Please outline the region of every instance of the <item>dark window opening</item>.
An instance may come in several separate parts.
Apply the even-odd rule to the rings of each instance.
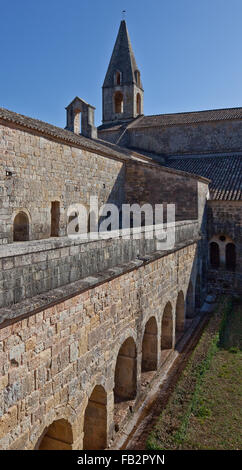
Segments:
[[[135,79],[138,86],[140,86],[140,73],[137,69],[135,72]]]
[[[23,212],[19,212],[15,217],[13,227],[13,241],[28,241],[29,239],[29,223],[28,216]]]
[[[52,201],[51,204],[51,237],[57,237],[59,236],[59,232],[60,214],[60,202],[56,201]]]
[[[226,269],[233,270],[235,269],[236,263],[236,252],[235,245],[232,243],[228,243],[226,246]]]
[[[218,245],[216,242],[211,242],[210,245],[210,263],[212,268],[218,268],[220,264],[219,246]]]
[[[117,71],[116,74],[116,85],[121,85],[121,73]]]

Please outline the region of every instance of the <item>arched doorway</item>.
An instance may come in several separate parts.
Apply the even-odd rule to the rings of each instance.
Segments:
[[[233,270],[235,269],[236,265],[236,249],[234,243],[227,243],[225,251],[225,257],[226,265],[226,269]]]
[[[88,404],[85,411],[84,422],[84,427],[83,450],[98,450],[105,449],[107,445],[107,395],[105,390],[102,386],[98,385],[94,389],[89,399]]]
[[[211,242],[210,245],[210,263],[211,267],[216,269],[218,268],[220,264],[220,260],[219,245],[215,242]]]
[[[181,290],[178,294],[176,304],[176,334],[179,333],[183,332],[184,328],[185,320],[185,306],[184,295],[182,291]]]
[[[194,302],[193,289],[193,285],[191,280],[190,280],[187,292],[186,299],[186,317],[190,318],[194,316]]]
[[[120,349],[118,354],[115,371],[114,401],[117,402],[123,400],[135,399],[136,394],[137,386],[137,358],[136,346],[133,338],[129,337],[123,344]]]
[[[71,426],[68,421],[64,419],[60,419],[53,422],[48,428],[44,434],[40,442],[36,447],[36,449],[41,450],[72,450],[73,439],[73,435]]]
[[[29,220],[27,214],[21,211],[15,216],[13,226],[13,241],[28,241],[29,239]]]
[[[168,302],[165,307],[162,318],[161,333],[161,349],[171,349],[173,346],[173,325],[172,310],[172,306],[170,302]]]
[[[158,341],[157,334],[157,323],[155,317],[151,317],[146,324],[145,330],[142,343],[142,371],[151,371],[157,369],[157,339]]]

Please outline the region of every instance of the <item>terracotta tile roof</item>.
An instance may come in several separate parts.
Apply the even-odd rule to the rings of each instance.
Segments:
[[[242,108],[227,108],[225,109],[220,109],[199,111],[179,113],[165,114],[156,115],[144,116],[132,127],[133,129],[147,127],[166,126],[184,124],[189,124],[203,122],[227,120],[242,119]]]
[[[231,156],[191,157],[183,157],[169,158],[164,165],[167,167],[183,171],[202,176],[211,180],[211,182],[209,186],[211,199],[216,200],[242,200],[242,156],[236,155]]]

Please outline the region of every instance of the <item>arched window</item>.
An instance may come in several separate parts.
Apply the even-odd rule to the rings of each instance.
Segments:
[[[141,115],[141,97],[139,93],[137,93],[136,100],[136,106],[138,116],[140,113]]]
[[[226,269],[234,270],[236,265],[236,249],[234,244],[232,243],[228,243],[226,246],[225,254],[226,264]]]
[[[135,79],[138,86],[140,87],[140,73],[137,69],[135,72]]]
[[[121,85],[121,73],[118,71],[116,71],[115,74],[115,85]]]
[[[220,258],[219,249],[219,245],[215,242],[211,242],[210,245],[210,263],[212,268],[218,268],[220,264]]]
[[[114,101],[115,113],[119,114],[123,113],[123,94],[120,92],[116,92],[114,97]]]
[[[60,214],[60,202],[58,201],[52,201],[51,204],[51,237],[57,237],[59,236],[59,232]]]
[[[15,217],[13,227],[13,241],[28,241],[29,239],[29,220],[27,214],[23,212],[19,212]]]

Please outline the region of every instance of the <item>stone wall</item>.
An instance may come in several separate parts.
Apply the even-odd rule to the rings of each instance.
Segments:
[[[120,207],[124,198],[124,171],[123,162],[109,158],[54,141],[16,128],[0,125],[0,151],[1,155],[0,164],[0,243],[13,242],[13,221],[16,214],[22,210],[27,214],[30,222],[30,240],[50,237],[51,227],[51,201],[60,201],[60,221],[59,236],[66,236],[67,218],[66,210],[70,204],[81,203],[89,207],[90,195],[98,196],[100,206],[106,202],[114,202]],[[12,173],[7,177],[7,171]]]
[[[241,143],[242,121],[237,120],[233,121],[225,121],[207,122],[190,124],[166,126],[160,127],[147,127],[135,128],[130,127],[128,130],[128,138],[126,135],[126,145],[138,149],[165,155],[200,154],[220,152],[232,152],[241,151]],[[106,131],[106,136],[108,139],[108,134]]]
[[[117,357],[121,347],[127,339],[136,346],[130,364],[136,362],[134,379],[137,384],[135,391],[138,400],[140,389],[141,368],[142,360],[142,340],[147,322],[152,316],[157,325],[157,362],[159,367],[161,360],[161,339],[166,332],[167,321],[162,323],[163,312],[171,313],[171,348],[175,343],[176,314],[178,294],[185,299],[190,279],[194,286],[197,272],[196,242],[177,251],[139,266],[98,286],[90,288],[64,302],[59,302],[51,307],[34,314],[29,307],[26,317],[0,329],[0,449],[19,449],[49,448],[50,449],[61,427],[64,443],[55,440],[55,448],[82,449],[84,430],[86,438],[102,432],[104,448],[114,433],[114,398],[113,394]],[[90,419],[92,408],[98,400],[99,404],[95,433],[91,432],[93,424]],[[46,433],[45,446],[40,444],[40,440],[53,422],[57,423]]]
[[[242,293],[242,205],[241,201],[221,201],[208,201],[208,228],[208,241],[213,240],[213,236],[225,236],[229,237],[236,247],[236,266],[235,270],[226,270],[224,259],[221,259],[220,267],[217,269],[211,269],[211,265],[209,263],[208,284],[211,292],[237,293],[241,295]]]
[[[148,203],[153,205],[162,203],[167,204],[175,204],[175,212],[176,220],[186,220],[199,219],[202,221],[206,201],[207,187],[207,183],[200,181],[198,187],[198,180],[184,174],[179,174],[160,170],[147,165],[142,165],[136,162],[130,162],[127,166],[125,183],[126,201],[131,204],[135,203],[142,204]]]
[[[46,292],[82,278],[99,272],[153,252],[162,249],[156,238],[148,239],[143,231],[139,239],[132,238],[126,240],[121,236],[107,239],[87,242],[73,241],[67,237],[9,244],[0,247],[0,307],[7,306],[38,294]],[[197,221],[184,221],[176,223],[175,230],[175,245],[199,238],[199,227]],[[172,226],[168,230],[172,230]]]

